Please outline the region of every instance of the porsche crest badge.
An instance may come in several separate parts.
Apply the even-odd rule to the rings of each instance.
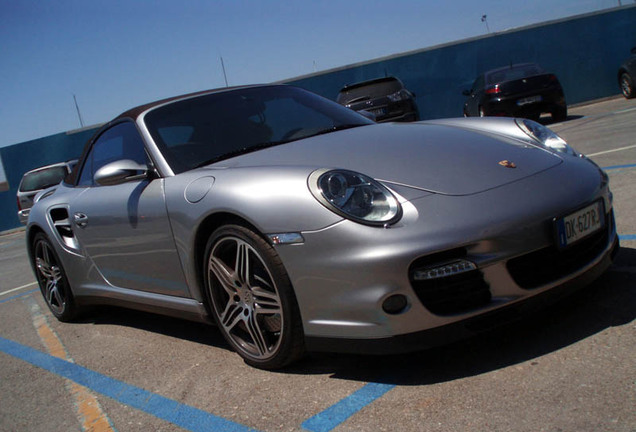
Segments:
[[[498,164],[504,167],[509,168],[516,168],[516,164],[513,162],[507,160],[503,160],[499,162],[498,163]]]

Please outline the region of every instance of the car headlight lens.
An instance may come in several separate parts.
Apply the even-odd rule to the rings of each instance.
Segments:
[[[384,225],[396,222],[401,217],[401,206],[393,194],[384,186],[366,175],[346,170],[338,169],[334,170],[319,170],[312,173],[309,179],[309,187],[316,199],[329,209],[342,216],[355,221],[372,225]]]
[[[520,129],[535,141],[539,143],[543,147],[555,152],[567,154],[574,156],[579,156],[577,152],[573,149],[557,134],[548,128],[534,121],[527,119],[514,119]]]

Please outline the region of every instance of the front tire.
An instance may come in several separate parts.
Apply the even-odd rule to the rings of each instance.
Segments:
[[[32,248],[33,252],[33,260],[37,281],[45,301],[52,313],[59,321],[66,322],[71,321],[76,317],[78,310],[67,278],[63,267],[59,258],[47,236],[42,233],[38,233],[34,239]]]
[[[622,94],[625,98],[630,99],[636,97],[636,90],[634,87],[634,82],[631,76],[626,72],[621,74],[619,82]]]
[[[225,338],[238,354],[250,365],[264,369],[275,369],[283,367],[300,358],[304,351],[304,338],[299,310],[289,278],[274,248],[258,235],[246,227],[235,225],[227,225],[216,230],[208,240],[205,257],[205,289],[212,315]]]
[[[567,120],[567,107],[560,107],[551,113],[553,121],[556,122],[562,122]]]

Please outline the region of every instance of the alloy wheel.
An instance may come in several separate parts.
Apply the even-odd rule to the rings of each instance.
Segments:
[[[35,246],[35,264],[37,271],[38,279],[44,298],[52,312],[57,316],[63,314],[66,306],[66,294],[65,279],[61,268],[49,243],[43,240],[39,240]]]
[[[212,306],[224,333],[245,358],[259,360],[265,360],[275,356],[283,338],[284,320],[282,305],[276,283],[263,259],[255,248],[239,237],[226,236],[217,240],[211,249],[208,260],[208,277]]]

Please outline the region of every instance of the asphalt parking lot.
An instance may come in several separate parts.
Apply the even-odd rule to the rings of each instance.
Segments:
[[[578,150],[597,162],[610,176],[621,246],[615,265],[594,284],[532,318],[469,340],[415,354],[383,357],[326,354],[312,354],[292,368],[279,372],[260,371],[244,364],[229,348],[214,327],[123,309],[99,308],[77,323],[67,324],[54,320],[40,296],[26,256],[23,231],[0,235],[0,431],[317,431],[636,431],[636,100],[615,99],[570,109],[569,121],[548,125]]]

